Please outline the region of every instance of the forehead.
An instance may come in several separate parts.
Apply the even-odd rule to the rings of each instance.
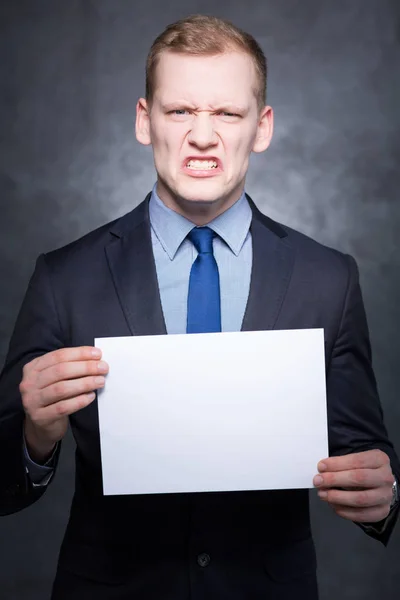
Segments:
[[[248,105],[254,98],[254,92],[257,86],[256,72],[253,61],[249,55],[243,52],[236,51],[212,56],[197,56],[179,53],[165,52],[161,53],[156,69],[154,96],[164,103],[184,100],[196,105],[213,104],[224,102],[234,102],[238,104]]]

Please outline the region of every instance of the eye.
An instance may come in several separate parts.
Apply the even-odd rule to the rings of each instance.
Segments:
[[[221,111],[217,114],[219,114],[225,117],[231,118],[235,117],[239,117],[242,116],[236,113],[233,113],[225,111]]]
[[[181,116],[189,112],[185,109],[174,109],[170,111],[169,110],[169,114]]]

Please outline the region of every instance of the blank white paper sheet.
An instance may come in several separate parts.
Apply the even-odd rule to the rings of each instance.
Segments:
[[[104,495],[170,493],[311,488],[318,461],[328,456],[326,393],[323,329],[291,330],[99,338],[95,340],[109,366],[105,387],[98,393],[98,401]]]

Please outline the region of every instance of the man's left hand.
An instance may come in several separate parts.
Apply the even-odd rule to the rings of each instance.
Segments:
[[[392,499],[392,487],[394,479],[388,455],[379,449],[323,459],[318,464],[318,470],[320,474],[315,476],[313,482],[318,489],[320,498],[329,503],[335,512],[340,516],[355,522],[377,522],[386,518],[390,511],[390,506]]]

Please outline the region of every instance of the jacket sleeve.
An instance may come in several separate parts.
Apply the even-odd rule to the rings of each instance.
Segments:
[[[23,450],[24,444],[23,431],[24,413],[19,388],[24,365],[36,357],[65,346],[64,341],[45,255],[40,255],[37,261],[35,269],[28,286],[13,332],[4,366],[0,376],[0,455],[1,459],[0,492],[0,515],[12,514],[28,506],[37,500],[46,490],[47,486],[35,487],[30,479]],[[61,445],[60,443],[55,454],[53,464],[56,469]]]
[[[54,466],[57,460],[59,441],[56,445],[49,459],[43,464],[39,464],[32,460],[29,454],[26,444],[25,438],[24,436],[23,442],[24,462],[26,470],[33,485],[38,486],[48,485],[54,474]]]
[[[339,455],[379,448],[389,456],[393,473],[398,481],[400,480],[400,462],[387,433],[373,369],[368,327],[359,281],[358,269],[354,259],[347,255],[348,269],[348,279],[341,320],[333,347],[330,362],[327,366],[327,387],[329,446],[330,455]],[[378,523],[356,523],[369,535],[387,545],[399,513],[398,504],[390,512],[386,519]]]

